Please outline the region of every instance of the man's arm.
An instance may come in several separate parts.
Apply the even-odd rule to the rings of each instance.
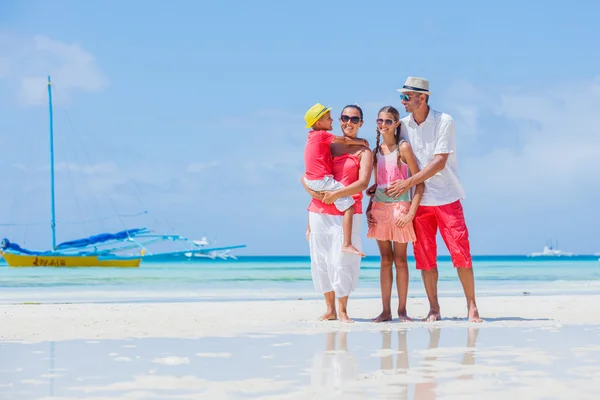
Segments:
[[[406,180],[407,182],[408,188],[412,187],[424,182],[436,174],[444,169],[449,155],[448,152],[444,154],[436,154],[433,160],[417,173]]]
[[[412,187],[422,183],[444,169],[450,153],[453,153],[455,149],[455,125],[452,119],[448,117],[442,124],[437,142],[434,151],[434,158],[420,171],[406,180],[398,180],[392,183],[386,188],[385,193],[389,196],[396,198],[403,194]]]

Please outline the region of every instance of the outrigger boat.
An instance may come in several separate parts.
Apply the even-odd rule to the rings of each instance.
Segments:
[[[64,242],[56,245],[55,187],[54,180],[54,144],[52,97],[51,79],[49,75],[48,83],[49,118],[50,122],[50,151],[51,233],[52,249],[45,251],[34,251],[23,248],[5,238],[0,243],[0,253],[10,267],[138,267],[144,258],[182,257],[234,258],[229,252],[233,249],[242,248],[247,246],[241,245],[208,248],[208,242],[205,237],[201,240],[190,240],[182,236],[155,234],[147,228],[138,228],[125,230],[114,233],[104,233],[80,239]],[[183,245],[181,250],[168,252],[155,253],[149,250],[149,244],[163,241],[172,241]]]

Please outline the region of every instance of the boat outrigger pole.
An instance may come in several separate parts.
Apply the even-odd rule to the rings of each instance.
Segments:
[[[53,116],[52,103],[51,80],[49,75],[48,78],[48,85],[49,107],[50,141],[50,159],[51,189],[51,221],[52,241],[52,245],[51,249],[56,251],[56,236],[55,229],[56,225],[55,218],[55,191],[54,184],[55,186],[54,177],[54,160],[53,137]]]

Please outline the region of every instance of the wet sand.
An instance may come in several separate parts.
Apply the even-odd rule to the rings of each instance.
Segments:
[[[414,322],[373,324],[369,320],[379,312],[379,300],[350,300],[351,314],[357,321],[353,324],[316,321],[323,308],[321,301],[303,301],[125,304],[6,304],[0,306],[2,322],[0,349],[0,399],[92,400],[119,399],[224,399],[239,398],[282,399],[332,398],[355,399],[371,398],[418,399],[499,399],[512,398],[535,399],[593,399],[600,389],[600,311],[589,305],[598,304],[600,296],[482,297],[479,304],[485,322],[481,324],[468,323],[465,318],[464,299],[442,299],[443,320],[435,323]],[[409,312],[414,317],[425,317],[428,307],[422,299],[409,299]]]

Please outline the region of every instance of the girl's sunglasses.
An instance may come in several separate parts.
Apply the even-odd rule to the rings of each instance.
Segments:
[[[394,120],[390,119],[386,119],[378,118],[376,121],[377,124],[380,125],[385,123],[385,125],[390,126],[395,122]]]
[[[356,116],[341,115],[340,119],[341,119],[342,122],[346,123],[349,121],[353,124],[358,124],[360,121],[360,117]]]

